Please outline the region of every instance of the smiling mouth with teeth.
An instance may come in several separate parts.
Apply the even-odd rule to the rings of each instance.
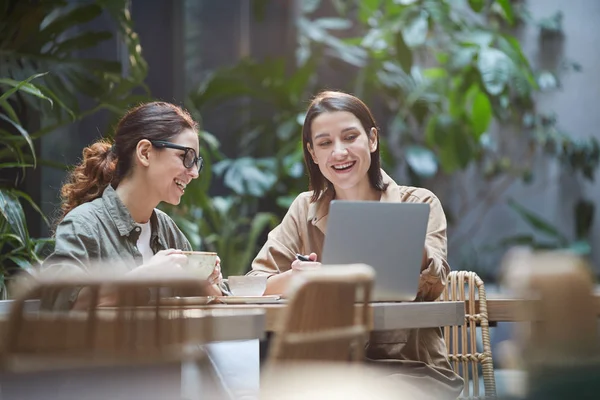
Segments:
[[[187,185],[183,182],[179,180],[175,180],[176,185],[184,192]]]
[[[339,171],[343,171],[348,169],[354,166],[355,162],[349,162],[347,163],[335,165],[332,166],[333,169]]]

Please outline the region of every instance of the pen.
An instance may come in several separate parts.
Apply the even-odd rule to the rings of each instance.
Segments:
[[[301,261],[310,261],[309,257],[307,256],[302,255],[300,254],[296,254],[296,258]]]

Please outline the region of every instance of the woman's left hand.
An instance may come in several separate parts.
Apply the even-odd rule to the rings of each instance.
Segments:
[[[208,278],[209,283],[213,285],[219,285],[223,282],[223,277],[221,271],[220,263],[220,259],[217,255],[215,267],[213,271],[209,277]]]

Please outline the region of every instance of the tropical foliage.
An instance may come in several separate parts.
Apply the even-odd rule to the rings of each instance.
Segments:
[[[447,204],[446,214],[451,222],[462,221],[471,214],[475,223],[462,238],[475,236],[483,216],[492,205],[504,200],[503,195],[514,182],[533,182],[535,164],[552,157],[573,173],[592,181],[600,158],[598,141],[577,141],[560,128],[553,114],[537,109],[535,98],[537,93],[558,88],[561,73],[580,70],[576,63],[564,62],[554,70],[534,70],[511,29],[518,24],[537,24],[541,37],[560,35],[560,15],[536,22],[522,2],[509,1],[399,0],[332,1],[304,0],[297,25],[298,33],[295,68],[284,58],[260,61],[242,60],[236,65],[215,71],[189,96],[190,105],[203,114],[213,112],[217,107],[235,102],[239,113],[230,118],[231,139],[227,140],[243,158],[222,160],[215,169],[232,196],[245,196],[244,204],[253,206],[236,210],[250,218],[260,211],[274,210],[280,218],[293,196],[306,188],[299,141],[303,112],[310,95],[323,88],[336,88],[356,94],[374,106],[385,138],[382,148],[385,168],[398,177],[407,175],[412,184],[430,187],[449,181],[461,188],[466,181],[478,192],[453,190],[461,197],[454,207]],[[576,249],[585,253],[589,225],[579,225]],[[508,203],[536,232],[541,222],[512,203]],[[530,239],[506,238],[500,245],[519,243],[540,247],[532,234]],[[560,233],[544,246],[572,247]],[[593,216],[593,205],[585,207],[587,217]]]
[[[0,293],[6,297],[6,279],[20,268],[27,269],[31,264],[39,262],[39,257],[44,247],[51,240],[30,238],[22,205],[24,201],[41,214],[40,209],[29,195],[16,189],[25,178],[27,170],[47,163],[37,157],[36,140],[59,128],[104,109],[120,115],[130,104],[147,97],[143,84],[147,67],[128,12],[126,0],[102,0],[94,2],[73,2],[56,0],[38,1],[3,1],[0,10],[0,169]],[[110,40],[121,40],[127,50],[123,60],[109,60],[86,57],[84,53]],[[117,32],[90,30],[84,25],[107,17],[114,22]],[[134,88],[141,88],[139,97],[131,95]],[[46,216],[41,216],[47,224]]]

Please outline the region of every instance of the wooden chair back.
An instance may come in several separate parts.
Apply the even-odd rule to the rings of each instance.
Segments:
[[[170,279],[116,280],[112,281],[88,279],[38,280],[15,299],[7,320],[3,323],[0,356],[5,368],[22,366],[26,368],[49,366],[53,368],[62,363],[71,366],[81,363],[87,365],[125,363],[130,364],[181,359],[189,344],[202,341],[204,332],[209,332],[211,328],[209,319],[198,325],[203,331],[189,329],[189,320],[203,318],[202,312],[198,310],[187,310],[182,307],[161,308],[160,298],[148,306],[148,292],[159,293],[162,289],[205,292],[207,283],[189,278]],[[39,298],[47,291],[72,291],[85,286],[91,293],[91,305],[86,311],[54,310],[30,312],[25,311],[25,300]],[[116,292],[117,303],[111,308],[98,308],[100,289],[109,284]]]
[[[362,361],[364,357],[364,347],[368,337],[369,327],[369,307],[374,277],[373,269],[367,265],[355,264],[356,265],[328,266],[313,272],[303,272],[294,280],[288,293],[289,304],[276,331],[269,356],[269,362],[292,361]]]

